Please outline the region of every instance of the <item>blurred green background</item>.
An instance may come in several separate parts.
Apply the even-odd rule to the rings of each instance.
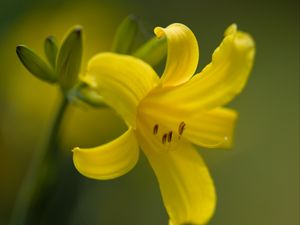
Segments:
[[[237,23],[240,29],[251,33],[256,41],[257,51],[255,66],[245,91],[229,105],[239,111],[240,117],[237,127],[235,145],[232,151],[198,149],[204,156],[216,183],[218,198],[217,211],[210,225],[299,225],[299,4],[299,0],[275,1],[241,1],[235,0],[219,1],[181,1],[177,0],[169,1],[154,0],[102,1],[57,0],[53,1],[22,0],[0,0],[0,224],[6,224],[12,209],[14,200],[33,153],[45,137],[49,121],[55,111],[57,96],[56,88],[41,82],[29,74],[18,61],[14,50],[17,44],[26,44],[42,53],[43,39],[50,34],[54,34],[61,39],[65,31],[74,24],[83,24],[85,34],[85,62],[96,52],[109,50],[114,32],[117,26],[124,17],[131,13],[139,16],[145,25],[145,33],[150,32],[155,25],[165,26],[174,22],[180,22],[189,26],[197,37],[200,47],[200,61],[199,70],[209,62],[213,51],[221,41],[224,29],[233,22]],[[157,182],[143,155],[136,168],[128,174],[118,179],[110,181],[96,181],[82,178],[82,187],[75,213],[70,224],[81,225],[167,225],[167,216],[162,204]],[[126,127],[110,110],[96,110],[85,107],[74,107],[65,122],[63,129],[63,148],[67,151],[73,146],[89,147],[104,143],[118,136]]]

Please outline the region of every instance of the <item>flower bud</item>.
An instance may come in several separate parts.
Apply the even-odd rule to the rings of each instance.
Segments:
[[[50,83],[54,83],[56,80],[55,72],[32,50],[26,46],[24,45],[20,45],[16,47],[16,52],[19,58],[22,63],[27,69],[28,71],[38,78],[42,80],[46,81]]]
[[[122,23],[119,26],[116,32],[113,43],[112,51],[118,53],[125,54],[130,53],[130,51],[136,36],[138,32],[138,26],[137,19],[134,15],[129,15],[128,17],[124,19]]]
[[[167,42],[165,37],[159,38],[155,37],[151,39],[139,48],[133,53],[133,57],[134,56],[141,59],[151,65],[154,66],[161,62],[166,56],[167,50]]]
[[[82,28],[78,26],[70,31],[64,40],[61,47],[59,51],[57,62],[57,73],[59,82],[63,90],[68,90],[74,86],[78,81],[80,70],[82,55]]]
[[[44,44],[44,51],[50,65],[54,68],[55,68],[56,64],[57,55],[58,51],[58,46],[56,38],[53,36],[49,36],[49,37],[45,39]]]

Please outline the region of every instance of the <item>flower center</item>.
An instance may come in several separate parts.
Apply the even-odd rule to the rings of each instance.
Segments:
[[[159,151],[174,150],[178,147],[178,143],[184,139],[183,136],[187,127],[186,121],[186,117],[185,113],[174,109],[168,105],[163,105],[158,102],[154,94],[156,93],[153,90],[148,96],[141,101],[138,107],[137,114],[137,129],[143,139],[147,139],[148,144],[152,145],[152,149]]]
[[[183,134],[186,127],[186,125],[184,121],[178,123],[178,126],[176,130],[168,129],[165,126],[158,124],[153,125],[152,133],[156,142],[159,142],[160,145],[162,145],[161,148],[169,150],[175,149],[176,146],[180,140]]]

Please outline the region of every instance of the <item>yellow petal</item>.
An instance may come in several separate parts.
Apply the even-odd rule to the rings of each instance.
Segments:
[[[160,103],[162,105],[170,105],[174,110],[187,109],[196,112],[205,109],[211,109],[225,104],[232,100],[242,89],[245,85],[252,67],[254,59],[255,48],[253,39],[247,34],[236,30],[236,26],[232,25],[226,31],[226,35],[220,46],[215,51],[213,55],[212,62],[204,68],[202,72],[196,75],[188,82],[178,87],[172,88],[164,88],[152,94],[153,100]]]
[[[181,141],[175,149],[171,149],[168,151],[157,151],[152,148],[151,138],[144,137],[143,134],[139,134],[139,141],[157,177],[165,206],[173,225],[179,225],[187,223],[198,224],[205,224],[210,219],[214,212],[216,200],[214,185],[207,168],[203,160],[196,150],[187,142]]]
[[[136,110],[137,106],[141,99],[158,83],[159,79],[154,70],[147,64],[140,60],[130,56],[120,55],[112,53],[101,53],[91,59],[88,65],[87,76],[93,76],[98,86],[97,89],[99,93],[103,98],[105,102],[119,113],[127,123],[127,124],[135,128]]]
[[[166,67],[161,79],[164,86],[173,86],[178,85],[185,82],[190,79],[195,72],[198,62],[199,55],[198,48],[198,44],[196,39],[193,33],[189,28],[182,24],[176,23],[170,25],[166,28],[156,27],[154,31],[157,37],[166,36],[168,44],[168,51]]]
[[[93,148],[73,148],[73,161],[76,168],[81,174],[85,176],[90,178],[103,180],[115,178],[125,174],[133,168],[137,162],[139,153],[139,149],[135,135],[131,129],[130,129],[118,138],[109,143]]]
[[[224,108],[218,108],[208,111],[202,111],[192,116],[187,118],[185,127],[184,136],[193,143],[203,147],[210,148],[220,147],[223,148],[230,148],[232,144],[233,138],[233,133],[237,117],[237,113],[233,110],[228,109]]]

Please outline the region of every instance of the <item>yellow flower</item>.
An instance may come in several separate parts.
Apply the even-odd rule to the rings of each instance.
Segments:
[[[133,168],[137,161],[140,147],[147,157],[158,179],[164,203],[170,218],[170,224],[174,225],[187,223],[204,224],[210,219],[214,211],[216,199],[214,185],[204,161],[194,148],[191,143],[205,147],[221,147],[226,148],[231,146],[234,126],[237,116],[236,112],[223,106],[242,90],[246,82],[253,63],[255,49],[253,40],[248,34],[238,31],[236,25],[231,25],[225,32],[225,36],[221,44],[215,51],[212,58],[212,62],[199,73],[193,76],[198,65],[198,46],[196,38],[190,29],[184,25],[176,23],[165,28],[157,27],[154,31],[158,37],[166,36],[168,43],[168,56],[165,70],[160,79],[156,73],[151,67],[142,61],[133,57],[111,53],[101,53],[92,58],[88,66],[87,74],[95,79],[98,85],[98,90],[105,100],[125,121],[129,129],[122,135],[111,142],[98,147],[86,149],[75,148],[73,159],[77,170],[85,176],[96,179],[110,179],[118,177],[126,173]]]

